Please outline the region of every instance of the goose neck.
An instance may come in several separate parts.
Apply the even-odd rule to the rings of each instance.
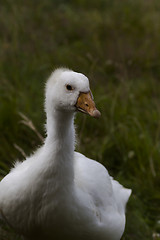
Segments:
[[[61,186],[65,186],[65,192],[68,188],[66,186],[70,187],[73,183],[74,173],[74,166],[73,162],[74,158],[74,143],[75,139],[74,128],[74,118],[73,114],[70,114],[58,112],[54,112],[54,115],[50,116],[51,115],[47,115],[47,137],[45,142],[45,146],[44,146],[46,154],[46,159],[48,159],[47,169],[46,174],[47,172],[47,177],[50,176],[55,177],[58,182],[57,188],[62,192],[63,191],[63,187]]]
[[[47,125],[46,123],[47,133],[46,144],[54,146],[58,151],[61,147],[63,151],[65,149],[67,153],[73,154],[74,150],[75,139],[74,120],[74,118],[73,113],[68,112],[54,111],[53,115],[47,114]]]

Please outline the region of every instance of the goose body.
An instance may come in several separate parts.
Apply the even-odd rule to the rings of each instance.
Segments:
[[[68,239],[85,240],[119,240],[124,232],[125,224],[125,207],[131,193],[131,189],[126,189],[111,177],[109,175],[107,170],[99,163],[86,157],[79,153],[74,151],[75,141],[74,118],[74,112],[78,110],[86,113],[94,117],[99,117],[100,113],[96,108],[90,91],[88,79],[83,74],[77,73],[67,69],[59,69],[53,72],[46,85],[46,94],[45,107],[47,118],[46,128],[47,130],[47,136],[42,147],[37,150],[33,155],[22,162],[15,165],[8,175],[6,175],[0,183],[0,212],[5,221],[19,233],[31,240],[55,240],[64,240]]]

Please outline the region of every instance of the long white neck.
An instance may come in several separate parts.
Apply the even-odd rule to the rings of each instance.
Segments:
[[[45,146],[47,150],[48,154],[49,164],[50,168],[54,170],[54,174],[56,174],[58,179],[59,179],[59,182],[72,183],[73,181],[74,174],[73,167],[74,150],[75,140],[74,119],[73,113],[71,112],[64,112],[56,110],[51,114],[51,113],[47,113],[47,122],[46,126],[47,132],[47,137],[45,142]]]

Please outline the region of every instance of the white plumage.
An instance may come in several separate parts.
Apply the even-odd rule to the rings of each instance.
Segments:
[[[0,211],[5,220],[18,232],[31,240],[64,240],[68,239],[73,240],[119,240],[123,233],[125,225],[125,207],[132,190],[125,188],[110,177],[106,169],[99,163],[86,157],[83,155],[74,151],[75,143],[74,118],[74,112],[78,110],[86,113],[94,117],[99,117],[100,113],[96,108],[90,91],[88,78],[82,74],[66,69],[59,69],[53,72],[46,85],[46,94],[45,107],[47,118],[46,128],[47,130],[47,136],[43,146],[30,157],[21,163],[18,163],[0,183]]]

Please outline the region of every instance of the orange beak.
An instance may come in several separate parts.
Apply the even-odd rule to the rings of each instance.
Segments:
[[[75,105],[78,111],[88,114],[93,117],[95,118],[99,118],[101,115],[101,114],[97,109],[93,100],[91,92],[90,91],[86,93],[81,92],[78,97],[76,105]]]

